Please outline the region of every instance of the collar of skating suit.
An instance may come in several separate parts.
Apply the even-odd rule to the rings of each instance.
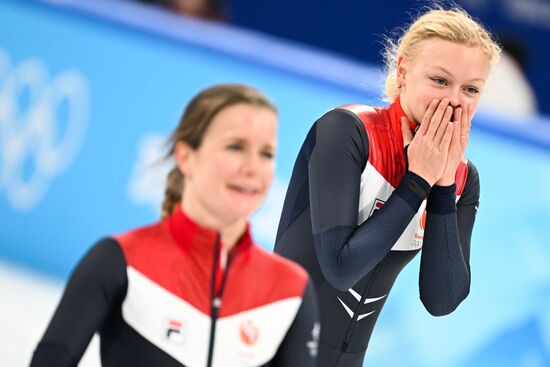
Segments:
[[[186,253],[192,254],[193,256],[204,257],[211,259],[218,238],[219,232],[213,229],[207,228],[200,225],[187,216],[184,212],[180,203],[167,219],[170,230],[177,243],[182,249]],[[252,246],[252,238],[250,232],[250,226],[247,222],[246,230],[228,255],[231,257],[244,252]],[[224,248],[220,242],[221,248]]]
[[[395,126],[401,132],[401,118],[406,116],[406,115],[402,108],[399,95],[394,102],[389,106],[390,118],[392,122],[392,126]],[[417,128],[417,124],[414,122],[407,119],[412,133],[414,134]]]

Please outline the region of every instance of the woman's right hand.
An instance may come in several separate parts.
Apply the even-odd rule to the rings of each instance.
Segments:
[[[451,121],[453,110],[447,99],[440,100],[435,99],[430,104],[426,112],[414,137],[411,132],[409,123],[406,117],[402,117],[402,128],[404,145],[409,145],[407,153],[408,155],[408,169],[423,178],[432,186],[439,180],[444,171],[446,163],[454,125]]]

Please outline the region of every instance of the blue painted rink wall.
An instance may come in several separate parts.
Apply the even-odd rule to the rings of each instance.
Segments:
[[[252,225],[257,240],[271,249],[283,198],[297,152],[310,124],[326,110],[344,103],[377,104],[381,76],[372,68],[293,45],[221,25],[203,23],[126,2],[94,1],[84,5],[69,1],[43,2],[7,0],[0,2],[0,258],[65,280],[75,263],[98,238],[157,220],[165,175],[171,163],[159,160],[164,152],[162,144],[178,120],[185,104],[200,89],[219,82],[243,82],[263,90],[280,108],[280,122],[276,180],[266,204],[256,213]],[[375,329],[366,362],[367,366],[451,367],[506,366],[537,367],[550,364],[550,118],[539,117],[509,119],[480,113],[475,118],[468,155],[476,163],[481,175],[482,197],[472,245],[472,287],[470,296],[451,316],[431,318],[418,299],[418,258],[408,266],[397,282]]]

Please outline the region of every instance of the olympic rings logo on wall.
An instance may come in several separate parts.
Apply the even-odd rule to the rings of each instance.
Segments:
[[[90,93],[87,81],[80,72],[73,70],[66,70],[50,77],[44,63],[36,59],[26,59],[13,66],[7,53],[0,48],[0,193],[4,192],[8,200],[16,210],[27,211],[36,207],[46,194],[54,178],[69,167],[76,157],[83,143],[89,120],[90,102]]]

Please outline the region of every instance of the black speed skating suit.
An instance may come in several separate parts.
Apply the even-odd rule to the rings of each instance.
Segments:
[[[319,366],[360,367],[376,321],[398,274],[418,253],[422,252],[419,280],[420,299],[432,315],[444,315],[453,311],[469,292],[470,280],[469,259],[471,235],[479,199],[479,179],[474,165],[466,160],[461,162],[456,174],[456,184],[448,187],[432,187],[422,178],[407,170],[400,120],[404,115],[398,98],[391,106],[378,108],[360,105],[348,105],[329,111],[313,125],[298,155],[286,196],[274,251],[299,263],[308,270],[316,286],[321,318],[321,332]]]

